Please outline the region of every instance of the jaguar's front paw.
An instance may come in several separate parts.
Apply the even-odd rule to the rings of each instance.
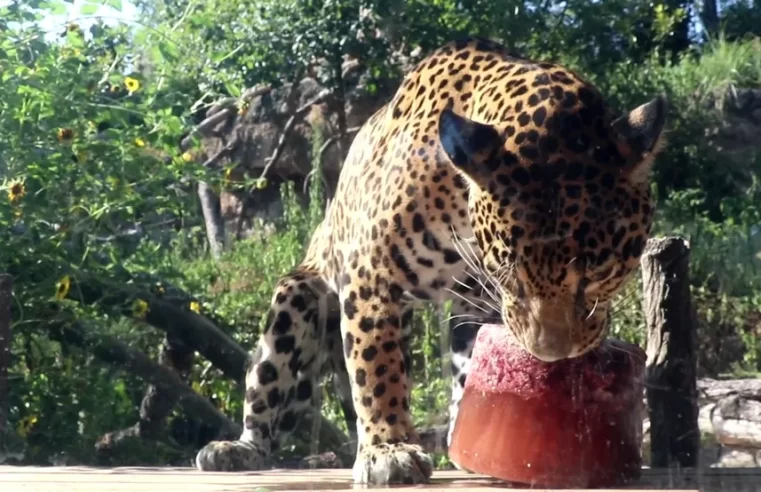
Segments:
[[[427,483],[433,472],[433,463],[431,458],[423,452],[421,446],[405,444],[378,444],[380,445],[365,446],[358,455],[353,468],[353,478],[355,483],[384,485],[389,484],[414,484]]]
[[[202,471],[252,471],[261,470],[264,465],[264,454],[260,452],[254,444],[243,441],[214,441],[209,443],[198,452],[195,461],[197,468]]]

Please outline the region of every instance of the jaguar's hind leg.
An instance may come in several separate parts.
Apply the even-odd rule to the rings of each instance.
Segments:
[[[266,327],[260,338],[247,373],[244,412],[244,429],[239,441],[213,441],[199,451],[196,457],[196,467],[202,470],[225,471],[261,469],[270,455],[294,429],[305,411],[311,406],[317,378],[326,358],[325,339],[334,335],[331,330],[340,330],[339,323],[328,323],[329,313],[337,311],[336,297],[319,274],[303,267],[280,279],[275,288]]]

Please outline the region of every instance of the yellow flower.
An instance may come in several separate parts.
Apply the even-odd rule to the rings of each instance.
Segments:
[[[17,427],[18,434],[22,437],[26,437],[38,421],[38,416],[28,416],[18,422]]]
[[[148,303],[142,299],[138,299],[134,301],[132,308],[132,312],[135,317],[140,318],[144,318],[149,309]]]
[[[25,185],[23,180],[16,179],[11,182],[8,191],[8,195],[9,201],[14,202],[19,200],[26,194],[26,190]]]
[[[124,81],[125,86],[130,94],[135,92],[140,89],[140,84],[139,80],[136,79],[131,77],[126,77]]]
[[[139,138],[135,138],[134,142],[136,146],[141,148],[145,146],[145,141],[141,138],[137,137]]]
[[[192,154],[188,152],[184,152],[181,157],[186,162],[190,162],[194,159],[193,158]]]
[[[228,187],[231,183],[232,171],[234,170],[231,168],[227,168],[224,173],[223,178],[223,183],[222,183],[224,187]]]
[[[65,276],[57,283],[57,287],[55,297],[57,300],[61,301],[66,298],[70,290],[71,285],[71,281],[69,276]]]
[[[63,142],[70,141],[74,136],[74,132],[75,131],[70,128],[59,128],[56,134],[56,136],[59,141],[59,142]]]
[[[199,305],[201,304],[196,301],[192,301],[189,306],[190,310],[200,314],[201,306]]]

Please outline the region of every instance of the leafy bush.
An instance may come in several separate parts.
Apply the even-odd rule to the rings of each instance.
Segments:
[[[684,236],[691,242],[691,275],[700,326],[701,342],[707,350],[701,351],[703,370],[725,372],[734,369],[757,371],[761,369],[757,339],[759,326],[757,314],[761,309],[757,293],[761,280],[761,238],[759,234],[761,193],[758,180],[761,169],[761,155],[756,151],[733,161],[717,143],[716,133],[726,120],[726,104],[737,88],[761,88],[761,42],[756,39],[730,43],[720,36],[697,52],[684,54],[678,62],[665,64],[655,57],[640,65],[625,63],[596,80],[621,108],[633,107],[657,92],[667,94],[671,106],[667,149],[654,165],[655,193],[659,200],[655,234]],[[616,322],[616,330],[631,335],[641,331],[640,303],[633,301],[640,293],[626,295],[628,308]],[[723,356],[723,364],[715,360],[726,337],[740,339],[745,348]]]

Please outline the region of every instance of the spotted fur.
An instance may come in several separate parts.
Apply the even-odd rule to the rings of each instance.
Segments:
[[[559,65],[518,58],[490,40],[471,38],[443,45],[407,75],[394,97],[365,123],[352,144],[341,173],[335,197],[302,262],[276,285],[267,328],[260,341],[246,380],[244,431],[238,442],[212,442],[197,454],[197,467],[207,470],[256,470],[296,424],[312,400],[316,378],[322,370],[334,371],[342,382],[346,418],[356,421],[358,446],[353,479],[360,483],[419,483],[429,480],[433,463],[418,445],[419,439],[410,417],[409,320],[414,300],[441,302],[452,298],[453,395],[450,410],[450,433],[466,378],[473,341],[482,320],[502,320],[527,350],[545,362],[577,356],[597,346],[606,335],[611,302],[638,263],[651,227],[653,208],[648,182],[651,163],[660,149],[666,108],[660,97],[615,120],[597,89],[575,73]]]

